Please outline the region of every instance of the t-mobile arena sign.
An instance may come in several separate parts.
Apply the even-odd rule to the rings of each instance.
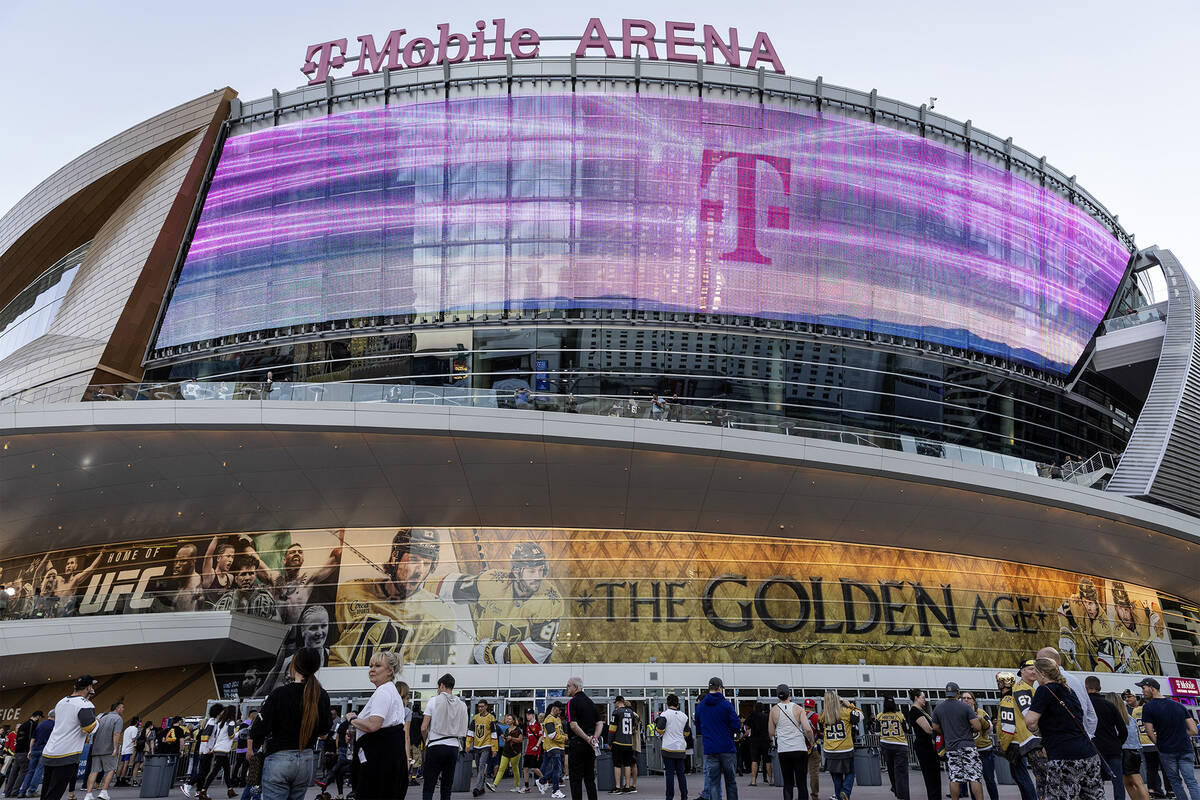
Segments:
[[[745,40],[734,27],[723,33],[713,26],[666,20],[661,31],[654,23],[643,19],[623,19],[619,38],[610,35],[599,18],[590,18],[579,38],[574,53],[577,57],[599,54],[611,58],[616,58],[619,46],[621,57],[633,59],[635,52],[650,60],[664,60],[687,63],[725,64],[752,69],[769,64],[778,74],[785,71],[773,44],[765,32],[757,32],[745,53],[739,43]],[[393,70],[467,61],[504,60],[509,54],[515,59],[530,59],[539,56],[542,40],[536,29],[524,27],[509,31],[505,18],[492,19],[492,31],[484,20],[475,21],[472,33],[451,32],[449,23],[438,24],[436,36],[405,38],[407,31],[403,28],[390,31],[380,47],[371,33],[358,36],[359,52],[353,76],[373,74],[385,69]],[[323,83],[332,71],[339,70],[355,59],[348,52],[348,38],[343,38],[309,45],[301,71],[310,77],[309,85]]]

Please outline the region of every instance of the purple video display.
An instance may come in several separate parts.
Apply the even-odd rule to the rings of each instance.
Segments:
[[[903,132],[849,118],[769,106],[635,95],[559,95],[490,97],[396,105],[324,117],[232,137],[227,141],[156,343],[159,348],[252,331],[341,319],[441,312],[476,314],[586,308],[665,310],[783,319],[885,333],[961,347],[1059,372],[1071,370],[1106,311],[1126,266],[1130,253],[1095,220],[1060,196],[977,156]]]

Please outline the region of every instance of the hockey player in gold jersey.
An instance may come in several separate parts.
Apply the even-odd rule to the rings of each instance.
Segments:
[[[1104,603],[1092,578],[1084,577],[1078,583],[1078,593],[1063,601],[1057,611],[1060,621],[1059,648],[1063,654],[1066,668],[1092,672],[1115,672],[1115,662],[1111,624],[1105,612]]]
[[[449,575],[441,580],[436,592],[446,602],[467,604],[475,624],[476,640],[473,651],[473,662],[480,664],[523,664],[546,663],[551,659],[563,610],[563,601],[555,585],[548,580],[549,569],[545,551],[535,543],[523,542],[514,547],[509,571],[485,570],[479,575]]]
[[[396,651],[405,662],[422,661],[448,664],[455,635],[455,615],[447,604],[425,588],[424,583],[437,563],[439,550],[438,535],[433,529],[400,529],[393,538],[389,559],[380,569],[382,577],[361,579],[342,584],[338,592],[336,614],[340,637],[330,654],[330,666],[367,666],[376,651]]]
[[[1164,635],[1163,618],[1157,604],[1133,603],[1124,584],[1116,581],[1112,588],[1113,600],[1117,615],[1112,627],[1117,672],[1159,675],[1162,671],[1160,661],[1154,647],[1155,641]]]
[[[1038,791],[1030,775],[1026,759],[1028,753],[1041,750],[1041,741],[1029,731],[1025,723],[1020,701],[1014,695],[1018,677],[1010,672],[998,672],[994,678],[1002,695],[997,714],[998,724],[998,750],[1009,761],[1011,774],[1023,800],[1038,800]],[[1022,682],[1022,698],[1032,702],[1032,694],[1029,685]]]

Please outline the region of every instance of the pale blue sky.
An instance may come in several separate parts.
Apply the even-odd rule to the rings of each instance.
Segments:
[[[867,90],[916,104],[938,96],[937,110],[1007,138],[1072,175],[1116,214],[1141,246],[1156,244],[1173,249],[1193,274],[1200,275],[1200,232],[1193,193],[1200,180],[1197,154],[1200,17],[1199,0],[959,2],[924,0],[852,0],[776,3],[663,2],[612,0],[592,5],[557,2],[442,3],[265,1],[147,2],[37,2],[0,0],[0,37],[9,66],[0,136],[0,214],[64,163],[112,135],[178,103],[228,84],[249,100],[299,85],[306,44],[405,27],[411,34],[428,35],[443,20],[468,33],[476,18],[507,17],[510,26],[531,26],[541,33],[578,35],[593,14],[618,31],[622,16],[737,26],[745,37],[760,29],[771,35],[789,74]]]

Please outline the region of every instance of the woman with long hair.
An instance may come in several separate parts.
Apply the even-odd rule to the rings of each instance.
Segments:
[[[215,722],[212,738],[213,744],[213,758],[211,766],[207,774],[202,776],[199,787],[199,800],[209,800],[207,791],[218,772],[222,772],[229,799],[237,794],[232,787],[230,757],[236,737],[236,717],[237,709],[233,704],[223,708]]]
[[[775,691],[779,702],[773,706],[768,716],[768,735],[775,739],[780,765],[784,800],[793,800],[793,789],[799,800],[809,800],[808,790],[805,781],[808,759],[808,751],[816,737],[802,708],[793,702],[790,687],[786,684],[780,684]],[[815,797],[810,800],[820,800]]]
[[[1110,692],[1105,695],[1107,701],[1116,708],[1126,729],[1126,737],[1122,746],[1121,763],[1124,787],[1129,800],[1150,800],[1148,791],[1141,777],[1142,750],[1135,718],[1130,715],[1126,704],[1121,696],[1114,692]]]
[[[330,718],[330,703],[328,695],[315,676],[322,663],[322,653],[314,648],[302,648],[294,653],[290,666],[292,681],[273,690],[260,709],[265,744],[261,786],[263,800],[303,800],[313,780],[315,764],[313,745],[325,731],[324,722]]]
[[[1104,800],[1100,756],[1083,726],[1083,712],[1079,700],[1068,685],[1065,677],[1052,659],[1042,657],[1035,660],[1034,665],[1038,685],[1029,708],[1023,713],[1027,727],[1041,737],[1048,758],[1045,784],[1041,793],[1042,800]]]
[[[511,765],[514,782],[514,791],[520,791],[521,771],[521,757],[523,753],[523,743],[524,735],[521,727],[517,725],[513,715],[507,714],[503,721],[504,728],[503,741],[500,760],[492,786],[493,790],[497,789]]]
[[[850,701],[842,700],[835,691],[826,690],[820,720],[823,730],[826,767],[834,783],[834,795],[837,800],[849,800],[853,788],[854,778],[854,753],[853,728],[862,720],[862,714]]]
[[[881,750],[888,774],[893,796],[900,800],[910,800],[908,767],[909,767],[909,745],[906,734],[908,726],[893,697],[885,697],[883,701],[883,711],[876,719],[879,729]]]
[[[393,651],[377,651],[369,661],[368,678],[376,688],[371,697],[355,719],[350,724],[359,731],[356,741],[358,769],[354,779],[355,795],[361,800],[401,800],[406,796],[408,785],[408,766],[404,703],[396,683],[402,667],[400,656]]]

